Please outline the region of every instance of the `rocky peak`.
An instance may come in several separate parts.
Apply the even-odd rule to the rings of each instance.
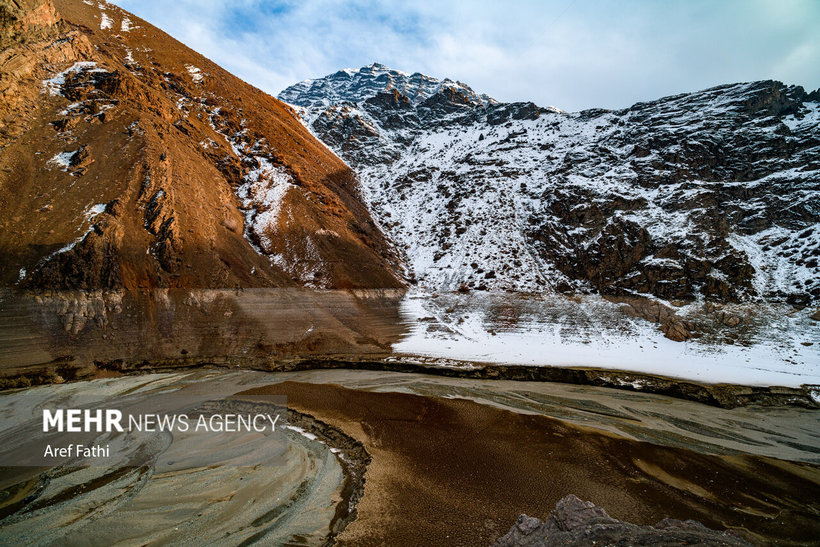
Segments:
[[[374,97],[380,93],[395,90],[409,99],[413,105],[418,105],[440,92],[457,93],[470,103],[477,105],[491,104],[495,102],[491,97],[478,94],[465,84],[448,78],[441,80],[417,72],[412,74],[388,68],[378,62],[356,69],[344,69],[322,78],[303,81],[287,88],[278,95],[279,99],[293,105],[305,107],[327,106],[344,102],[359,103]]]
[[[809,99],[802,86],[787,86],[781,82],[769,80],[752,83],[747,90],[748,96],[744,104],[745,110],[751,115],[786,116],[803,112],[803,102]]]
[[[380,92],[364,101],[365,104],[385,109],[406,110],[414,108],[409,98],[394,88],[384,92]]]
[[[807,94],[801,85],[787,85],[778,81],[766,80],[723,85],[691,93],[686,93],[667,97],[647,102],[640,102],[618,113],[631,113],[634,120],[646,115],[651,115],[657,120],[672,114],[679,114],[683,108],[688,108],[693,115],[699,115],[704,123],[711,123],[729,121],[740,123],[755,118],[769,118],[768,122],[774,122],[778,118],[791,115],[801,116],[809,111],[810,106],[805,103],[818,100],[812,95]],[[580,113],[589,119],[599,117],[608,111],[598,109],[593,109]]]

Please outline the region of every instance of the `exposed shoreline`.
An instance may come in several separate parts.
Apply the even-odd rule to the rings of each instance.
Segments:
[[[218,368],[176,371],[167,376],[146,371],[121,371],[123,376],[97,380],[86,385],[103,397],[109,388],[131,392],[137,385],[201,385],[203,379],[236,403],[261,403],[270,395],[287,397],[288,425],[296,429],[297,443],[325,453],[339,464],[336,487],[314,540],[318,545],[425,542],[429,544],[488,544],[507,531],[520,513],[544,517],[558,498],[573,493],[606,508],[614,517],[648,525],[666,517],[697,520],[714,529],[733,529],[756,541],[800,544],[817,526],[809,517],[816,508],[815,493],[820,486],[815,411],[782,407],[771,415],[756,408],[729,410],[659,396],[575,385],[460,378],[395,372],[353,371],[340,367],[276,373]],[[7,394],[36,404],[42,396],[35,393],[86,392],[86,387],[78,382],[55,386]],[[299,487],[285,505],[291,512],[299,509]],[[264,518],[276,518],[272,508],[263,508]],[[263,538],[266,532],[260,528],[250,537]],[[162,497],[149,511],[161,510]]]
[[[0,374],[0,391],[53,383],[84,380],[112,375],[181,370],[205,367],[238,368],[270,372],[284,372],[314,370],[343,369],[415,373],[456,378],[548,382],[602,387],[662,395],[724,408],[758,405],[770,407],[791,406],[820,410],[820,386],[804,385],[799,388],[776,386],[747,386],[736,384],[708,384],[657,375],[610,369],[516,365],[447,360],[395,355],[386,355],[380,358],[353,358],[345,355],[336,357],[269,360],[237,357],[164,359],[157,361],[98,361],[81,364],[68,359],[42,364],[3,370]]]
[[[409,297],[400,291],[316,291],[296,289],[245,290],[241,291],[168,289],[139,292],[45,292],[37,294],[0,290],[0,390],[142,371],[177,370],[205,366],[272,371],[323,369],[379,370],[476,379],[510,379],[608,387],[660,394],[727,408],[747,405],[820,407],[820,382],[814,363],[798,362],[793,355],[775,365],[765,359],[737,364],[720,352],[694,355],[695,362],[684,362],[679,343],[651,337],[643,319],[634,320],[613,304],[589,303],[591,307],[563,300],[556,302],[494,296],[433,295],[428,299]],[[645,343],[614,344],[598,356],[593,335],[601,328],[632,342],[650,336]],[[521,343],[529,353],[504,352],[504,347]],[[819,334],[808,317],[801,317],[811,337]],[[560,336],[542,325],[563,325]],[[535,334],[515,338],[518,327]],[[743,328],[755,326],[750,319]],[[542,345],[538,333],[547,337]]]
[[[521,512],[543,517],[559,497],[577,491],[622,519],[648,525],[666,517],[696,520],[713,529],[731,529],[756,542],[798,545],[813,535],[814,492],[820,483],[817,466],[752,455],[709,455],[625,438],[548,417],[511,412],[469,400],[424,396],[396,391],[378,392],[352,389],[329,383],[301,383],[287,380],[241,393],[287,395],[289,407],[312,415],[361,442],[372,457],[357,517],[338,538],[339,545],[424,543],[433,544],[489,544],[509,528]]]

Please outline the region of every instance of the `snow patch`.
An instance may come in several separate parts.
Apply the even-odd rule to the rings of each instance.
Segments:
[[[98,215],[104,212],[106,208],[107,204],[105,203],[100,203],[87,208],[84,214],[87,220],[89,221]]]
[[[746,385],[799,387],[804,384],[820,384],[820,354],[815,350],[820,341],[820,324],[812,324],[804,314],[789,314],[787,309],[762,310],[760,316],[771,323],[745,344],[725,345],[695,339],[685,342],[674,342],[665,338],[654,323],[621,314],[617,305],[596,297],[587,297],[578,302],[560,297],[524,298],[513,295],[441,295],[435,299],[424,293],[407,293],[401,305],[402,316],[411,328],[409,334],[394,347],[395,353],[436,359],[524,365],[599,368],[631,371],[708,383],[732,383]],[[620,383],[639,390],[645,387],[641,380],[620,379]],[[820,399],[820,386],[813,395]]]
[[[203,75],[198,67],[186,63],[185,67],[187,71],[191,77],[194,82],[199,82],[203,80]]]
[[[275,165],[265,158],[261,157],[256,157],[259,167],[249,171],[245,178],[246,182],[237,189],[237,195],[242,201],[242,205],[249,217],[251,230],[259,239],[263,250],[267,253],[272,252],[272,243],[268,234],[278,231],[280,213],[285,197],[289,191],[298,187],[292,183],[292,179],[284,167]]]
[[[317,436],[297,426],[289,425],[285,425],[284,428],[291,430],[309,439],[309,440],[321,442],[319,441]]]
[[[70,73],[75,73],[84,71],[91,72],[106,72],[106,70],[97,67],[97,62],[81,61],[76,63],[67,69],[42,82],[43,86],[43,92],[47,92],[53,96],[62,96],[62,87],[65,83],[66,76]]]
[[[103,30],[107,29],[111,29],[113,25],[113,21],[105,11],[101,12],[101,16],[100,29]]]
[[[804,128],[808,128],[820,126],[820,102],[806,103],[807,110],[799,118],[794,114],[787,116],[782,119],[782,123],[788,127],[792,132]]]
[[[67,171],[70,166],[73,159],[80,150],[81,149],[79,149],[72,151],[61,152],[52,157],[47,163],[58,167],[64,171]]]
[[[44,263],[57,255],[71,250],[87,236],[94,228],[94,224],[89,224],[89,226],[83,234],[73,241],[47,256],[41,263]],[[106,204],[97,204],[88,208],[84,213],[86,221],[90,223],[94,218],[105,210]]]

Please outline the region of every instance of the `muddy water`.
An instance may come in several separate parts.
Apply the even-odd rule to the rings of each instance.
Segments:
[[[428,544],[487,544],[505,531],[521,511],[543,517],[556,500],[569,492],[593,500],[619,518],[650,524],[664,517],[695,518],[713,527],[738,529],[755,541],[799,544],[815,533],[820,496],[820,412],[800,408],[761,409],[750,407],[727,410],[661,396],[590,387],[528,382],[470,380],[401,373],[337,370],[273,373],[250,371],[199,370],[191,372],[129,376],[19,390],[0,395],[0,447],[21,444],[10,418],[33,414],[46,403],[66,405],[91,395],[107,400],[189,390],[225,401],[237,392],[285,394],[290,408],[313,415],[364,444],[372,457],[357,517],[340,536],[342,543],[383,542],[399,545],[421,539]],[[84,545],[92,536],[101,544],[218,540],[321,543],[328,534],[341,503],[347,503],[343,491],[345,467],[330,447],[289,429],[284,453],[251,437],[232,450],[217,442],[195,444],[197,458],[186,458],[192,449],[183,436],[152,445],[153,457],[147,465],[49,469],[5,468],[2,474],[0,540],[39,543],[59,540]],[[237,464],[248,456],[256,459],[254,465]]]

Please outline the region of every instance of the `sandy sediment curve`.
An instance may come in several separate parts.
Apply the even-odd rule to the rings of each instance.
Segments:
[[[210,435],[174,432],[92,439],[88,442],[116,445],[115,454],[109,460],[95,461],[75,459],[53,466],[2,467],[0,473],[0,541],[39,545],[54,542],[70,545],[167,542],[199,544],[208,543],[329,543],[355,516],[356,504],[361,495],[367,454],[359,443],[314,418],[291,410],[275,434],[254,432]],[[95,391],[113,406],[141,400],[153,407],[152,395],[199,387],[199,395],[173,397],[180,409],[190,412],[191,400],[206,397],[196,408],[205,415],[266,411],[271,402],[228,397],[239,388],[236,383],[224,382],[217,388],[202,391],[198,376],[188,385],[189,375],[155,376],[119,378],[116,386],[109,381],[52,386],[6,394],[0,401],[4,414],[33,411],[52,401],[58,404],[76,404],[79,396]],[[0,430],[3,445],[24,453],[27,447],[43,445],[28,423]],[[222,390],[227,397],[213,399]]]

